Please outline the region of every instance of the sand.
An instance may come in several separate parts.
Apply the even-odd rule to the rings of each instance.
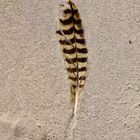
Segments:
[[[63,0],[0,0],[0,140],[64,140],[67,134],[69,135],[69,128],[68,124],[72,111],[69,100],[69,83],[67,79],[67,73],[65,69],[65,65],[62,54],[60,50],[58,40],[55,33],[56,29],[56,25],[58,18],[58,6]],[[75,140],[140,140],[140,0],[74,0],[79,8],[83,22],[89,55],[89,60],[88,77],[85,88],[81,97],[80,104],[78,108],[77,124],[75,134]]]

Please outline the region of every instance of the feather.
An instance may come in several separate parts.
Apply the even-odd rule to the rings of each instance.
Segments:
[[[72,1],[73,0],[69,0],[67,3],[61,4],[62,15],[59,19],[59,30],[58,28],[57,33],[59,36],[59,40],[60,46],[62,50],[66,64],[66,68],[68,72],[68,75],[70,83],[71,101],[74,105],[74,116],[76,113],[77,107],[79,98],[82,92],[85,82],[87,75],[87,62],[88,52],[85,41],[84,35],[84,31],[82,25],[82,21],[79,14],[78,10],[76,6]]]

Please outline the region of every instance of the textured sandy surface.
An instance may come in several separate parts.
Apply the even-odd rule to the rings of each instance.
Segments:
[[[72,111],[69,102],[69,85],[62,55],[55,32],[56,28],[56,24],[58,17],[58,6],[61,0],[0,0],[0,140],[64,140],[68,130],[68,121]],[[140,140],[140,0],[74,0],[78,6],[82,17],[89,51],[89,68],[88,77],[83,95],[81,99],[80,106],[78,110],[78,123],[76,127],[76,133],[75,140]]]

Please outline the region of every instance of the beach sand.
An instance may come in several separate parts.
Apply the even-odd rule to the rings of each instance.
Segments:
[[[0,0],[0,140],[70,140],[70,133],[69,120],[72,114],[72,109],[69,100],[70,96],[69,83],[67,76],[67,72],[65,69],[65,64],[56,34],[56,29],[59,12],[59,5],[63,0]],[[79,9],[83,23],[87,45],[89,52],[88,67],[88,76],[84,90],[78,108],[77,121],[75,133],[75,140],[140,140],[140,0],[73,0]]]

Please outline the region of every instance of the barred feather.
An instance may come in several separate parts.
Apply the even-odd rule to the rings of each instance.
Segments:
[[[70,82],[71,100],[74,104],[77,102],[84,86],[85,81],[87,76],[87,53],[88,53],[85,41],[84,35],[84,31],[82,26],[82,22],[77,8],[75,4],[70,0],[67,3],[63,4],[61,4],[62,12],[62,17],[60,17],[59,22],[59,30],[58,28],[57,33],[59,36],[59,42],[63,52],[66,63],[66,69],[67,69]],[[77,95],[77,100],[76,98]]]

